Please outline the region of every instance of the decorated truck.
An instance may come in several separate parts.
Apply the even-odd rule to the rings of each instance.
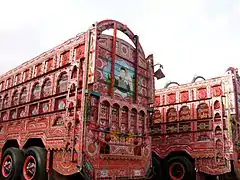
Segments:
[[[172,180],[217,179],[235,180],[240,179],[239,173],[240,167],[240,150],[239,146],[240,130],[239,110],[240,106],[240,81],[237,68],[229,68],[224,76],[205,80],[202,76],[195,77],[191,83],[181,85],[176,82],[171,82],[166,84],[165,88],[156,91],[155,96],[155,103],[151,126],[153,161],[156,177],[163,179]]]
[[[149,132],[149,108],[154,99],[154,74],[153,55],[146,57],[137,37],[125,24],[112,20],[106,20],[93,24],[86,32],[79,34],[56,47],[46,52],[10,71],[0,77],[0,121],[1,179],[9,180],[23,178],[27,180],[44,180],[52,177],[52,171],[64,175],[71,175],[79,172],[86,179],[142,179],[146,177],[151,166],[151,138]],[[124,34],[129,41],[117,37],[119,33]],[[114,30],[112,35],[104,33],[110,29]]]

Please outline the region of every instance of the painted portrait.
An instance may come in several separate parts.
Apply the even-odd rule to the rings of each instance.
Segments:
[[[124,98],[126,97],[133,96],[134,88],[134,78],[135,70],[129,63],[124,60],[120,59],[117,59],[115,65],[115,71],[114,88],[114,92],[120,95]],[[103,72],[108,84],[110,84],[111,78],[111,62],[110,60],[106,67],[104,67]]]

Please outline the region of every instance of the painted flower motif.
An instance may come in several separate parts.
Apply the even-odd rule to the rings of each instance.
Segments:
[[[47,80],[44,85],[43,92],[43,96],[46,97],[51,95],[51,81],[49,80]]]
[[[3,120],[7,120],[7,114],[6,113],[3,117]]]
[[[44,103],[43,106],[43,113],[48,112],[49,109],[48,104],[49,103]]]
[[[25,110],[22,110],[20,114],[20,117],[24,117],[25,115]]]
[[[12,119],[16,119],[17,115],[16,112],[13,112],[12,117]]]
[[[124,133],[126,132],[126,125],[125,124],[121,124],[121,132]]]
[[[38,84],[37,83],[34,87],[32,97],[34,99],[39,98],[40,92],[40,85]]]
[[[60,101],[59,106],[58,104],[58,109],[61,110],[65,109],[65,105],[66,106],[64,101]]]
[[[38,114],[38,110],[37,107],[35,107],[32,112],[32,115],[37,115]]]

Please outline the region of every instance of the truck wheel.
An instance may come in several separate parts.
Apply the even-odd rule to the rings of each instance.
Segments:
[[[1,164],[1,174],[0,179],[8,180],[15,179],[17,180],[21,178],[22,167],[24,159],[24,156],[22,152],[17,148],[12,147],[7,149],[6,149],[4,153],[3,154]]]
[[[27,149],[25,156],[26,157],[24,162],[23,169],[23,175],[25,180],[43,180],[47,179],[46,166],[46,150],[42,148],[38,147],[29,147],[31,148]]]
[[[186,180],[195,179],[195,173],[193,164],[185,157],[180,156],[176,156],[171,158],[167,161],[167,172],[168,179],[175,180]]]

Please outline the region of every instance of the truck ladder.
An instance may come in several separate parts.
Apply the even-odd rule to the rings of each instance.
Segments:
[[[73,61],[70,66],[70,74],[68,78],[67,92],[66,103],[65,122],[65,125],[67,129],[67,139],[65,151],[67,151],[69,148],[71,151],[71,160],[74,161],[74,147],[76,143],[76,124],[79,116],[77,116],[78,100],[79,79],[81,64],[81,60],[79,60],[75,61],[75,57],[73,57]],[[76,76],[73,74],[76,69]],[[70,133],[72,129],[72,133],[70,135]],[[72,55],[74,56],[74,51]]]

